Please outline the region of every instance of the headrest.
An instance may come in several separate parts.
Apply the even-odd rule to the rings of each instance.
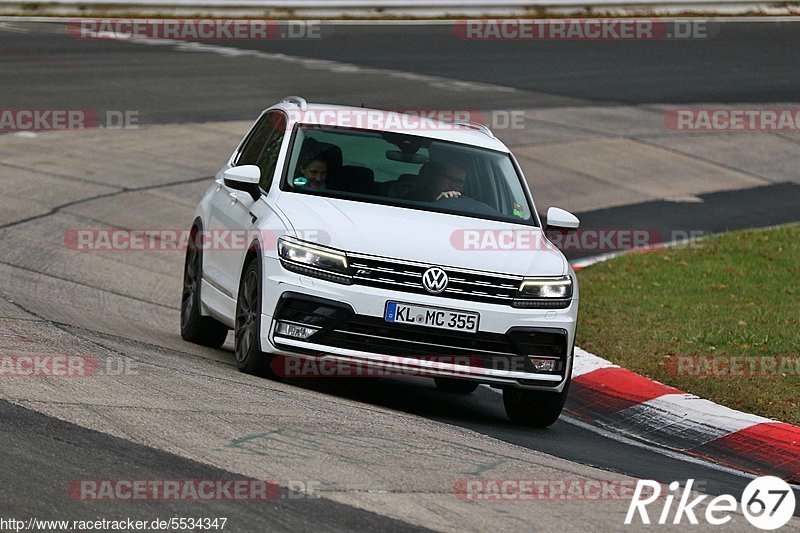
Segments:
[[[304,140],[300,155],[298,168],[301,168],[311,161],[319,158],[325,160],[333,170],[341,168],[343,158],[341,149],[334,144],[321,142],[312,138],[308,138]]]

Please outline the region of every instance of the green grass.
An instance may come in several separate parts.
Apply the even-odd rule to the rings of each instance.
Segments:
[[[678,371],[675,362],[678,356],[700,356],[724,365],[729,356],[754,356],[760,361],[776,361],[778,357],[800,357],[800,224],[771,229],[730,233],[706,239],[685,247],[622,256],[578,271],[581,303],[577,342],[579,346],[638,373],[729,407],[795,424],[800,424],[800,371],[797,365],[751,375],[714,375],[708,372]]]

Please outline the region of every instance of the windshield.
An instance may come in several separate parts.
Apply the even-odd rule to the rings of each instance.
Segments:
[[[532,225],[537,225],[530,204],[522,186],[521,179],[509,154],[467,145],[405,134],[312,125],[300,125],[296,129],[282,190],[396,206]]]

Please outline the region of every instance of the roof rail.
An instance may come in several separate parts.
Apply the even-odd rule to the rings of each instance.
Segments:
[[[484,124],[476,122],[463,120],[457,120],[452,122],[452,124],[468,128],[479,131],[483,133],[492,139],[496,138],[493,134],[489,127]]]
[[[301,111],[305,111],[307,108],[307,102],[304,98],[297,96],[286,96],[280,101],[283,102],[294,103],[299,107]]]

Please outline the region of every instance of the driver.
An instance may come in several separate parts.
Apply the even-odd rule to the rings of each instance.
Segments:
[[[465,168],[457,164],[447,163],[429,162],[421,168],[419,174],[424,183],[431,184],[431,192],[426,199],[428,201],[435,201],[446,198],[457,198],[462,196],[466,182],[467,177],[467,173]]]

